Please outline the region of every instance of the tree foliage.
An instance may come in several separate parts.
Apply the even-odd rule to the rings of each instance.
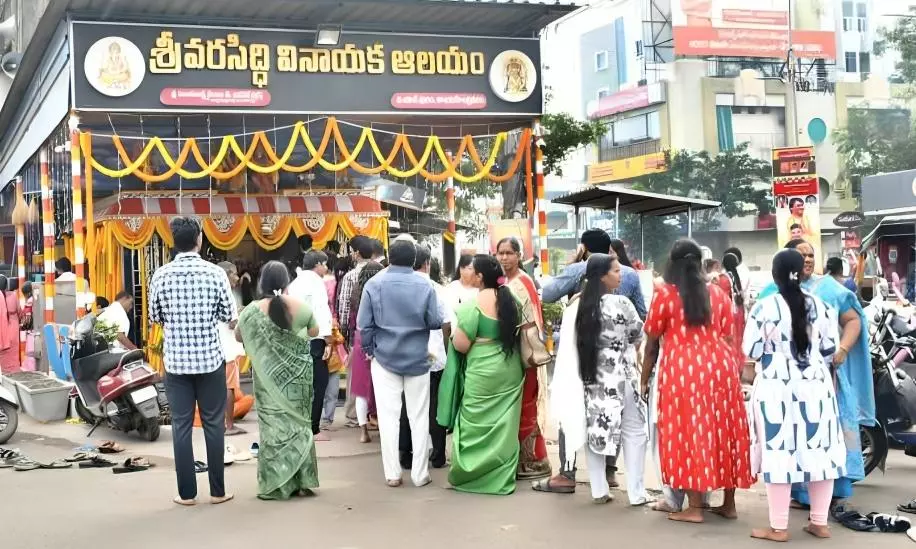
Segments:
[[[891,28],[880,28],[878,32],[878,38],[874,43],[874,53],[879,56],[892,49],[900,52],[900,60],[896,65],[897,74],[891,79],[899,83],[916,84],[916,5],[909,7],[910,16],[898,18],[895,25]]]
[[[913,130],[907,112],[902,110],[884,109],[849,109],[847,125],[833,132],[833,139],[838,151],[844,158],[844,170],[841,175],[850,183],[856,196],[860,193],[862,177],[884,172],[892,172],[916,168],[916,134]]]
[[[544,138],[543,163],[545,174],[563,175],[562,165],[572,152],[588,145],[597,143],[607,130],[606,125],[600,121],[581,121],[566,113],[544,115],[541,122],[546,134]]]
[[[721,207],[694,213],[693,230],[702,231],[716,230],[719,225],[718,213],[729,218],[747,215],[770,213],[772,206],[771,192],[766,184],[771,174],[771,167],[769,163],[755,158],[748,153],[748,143],[743,143],[732,149],[712,155],[705,151],[679,151],[666,153],[668,171],[638,178],[633,188],[659,193],[694,198],[706,199],[721,202]]]

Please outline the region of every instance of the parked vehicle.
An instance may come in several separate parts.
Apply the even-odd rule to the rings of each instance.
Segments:
[[[0,386],[0,444],[7,442],[16,432],[18,425],[18,411],[19,407],[17,399],[15,395],[4,387]]]
[[[861,434],[866,475],[879,467],[883,469],[891,442],[903,446],[909,456],[916,456],[916,382],[910,373],[916,373],[916,325],[892,308],[878,305],[869,307],[870,317],[873,321],[870,326],[872,367],[873,371],[877,426],[871,427],[861,427]]]
[[[125,432],[136,431],[146,440],[155,441],[160,435],[160,416],[159,393],[154,384],[155,373],[145,361],[145,356],[142,350],[118,352],[109,348],[107,342],[94,330],[96,319],[94,315],[89,315],[75,322],[70,336],[72,373],[75,382],[76,410],[80,418],[93,426],[88,435],[103,423],[114,429]]]

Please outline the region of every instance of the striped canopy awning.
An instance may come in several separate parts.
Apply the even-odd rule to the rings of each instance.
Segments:
[[[211,194],[207,192],[184,192],[179,195],[163,193],[123,193],[96,201],[94,209],[96,221],[111,219],[187,215],[204,217],[208,216],[277,215],[307,216],[317,214],[359,214],[371,216],[384,216],[388,213],[382,209],[380,203],[374,197],[355,193],[317,193],[306,195],[247,195]]]

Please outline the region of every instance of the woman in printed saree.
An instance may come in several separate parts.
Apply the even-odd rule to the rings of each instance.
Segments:
[[[312,398],[322,398],[313,394],[313,367],[309,349],[309,338],[318,335],[317,324],[308,305],[283,294],[290,281],[288,269],[279,261],[270,261],[262,268],[259,284],[260,299],[249,304],[240,315],[237,331],[252,363],[260,433],[260,445],[258,465],[258,498],[268,500],[313,495],[312,489],[318,488],[317,459],[311,426],[311,412]]]
[[[445,370],[440,384],[437,414],[437,423],[453,430],[451,464],[448,482],[458,491],[499,495],[506,495],[515,492],[519,453],[518,425],[521,412],[524,375],[519,349],[519,339],[516,328],[519,322],[518,304],[512,292],[505,284],[505,278],[499,265],[492,256],[478,254],[473,261],[476,283],[481,290],[477,297],[460,305],[455,314],[457,320]]]
[[[833,503],[850,498],[853,493],[853,483],[865,477],[859,430],[861,425],[872,426],[876,424],[873,380],[868,340],[868,329],[866,316],[856,296],[831,276],[814,276],[815,258],[814,246],[803,240],[792,240],[784,246],[788,249],[796,249],[804,258],[805,262],[801,277],[801,286],[803,290],[819,298],[834,310],[839,319],[840,342],[831,362],[834,370],[840,421],[846,448],[845,475],[835,480],[833,488]],[[807,508],[810,504],[809,495],[804,484],[794,484],[792,492],[793,506]],[[758,300],[774,294],[778,291],[775,284],[771,283],[760,292]]]
[[[539,426],[539,404],[541,400],[541,383],[539,379],[542,368],[526,368],[525,373],[525,383],[523,391],[522,411],[519,429],[519,440],[521,445],[518,472],[518,479],[536,479],[550,476],[551,468],[547,455],[546,444]],[[533,280],[521,269],[522,252],[519,240],[514,237],[506,237],[497,243],[497,258],[508,280],[508,285],[521,305],[520,325],[534,321],[543,334],[543,322],[540,299]]]

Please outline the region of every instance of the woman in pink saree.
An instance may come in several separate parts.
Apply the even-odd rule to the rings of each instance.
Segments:
[[[363,289],[368,280],[383,269],[382,265],[372,260],[363,267],[359,275],[357,286],[350,311],[350,317],[349,321],[350,333],[355,334],[352,349],[350,353],[350,361],[348,373],[350,377],[350,390],[355,397],[355,405],[359,426],[361,431],[360,442],[365,443],[371,442],[369,431],[369,415],[375,404],[370,367],[370,361],[362,349],[360,332],[356,329],[356,318]]]
[[[19,331],[20,327],[19,316],[20,311],[18,293],[14,290],[10,291],[10,281],[4,276],[0,274],[0,293],[2,297],[0,301],[0,369],[5,374],[19,371],[21,367],[19,348]]]
[[[551,468],[547,454],[546,443],[540,429],[538,419],[538,410],[540,397],[539,368],[526,368],[524,380],[521,417],[519,429],[520,452],[517,478],[523,480],[531,480],[550,476]],[[522,254],[520,241],[514,237],[507,237],[497,243],[497,258],[502,267],[507,279],[507,283],[520,304],[522,324],[534,320],[543,333],[543,322],[540,298],[532,278],[522,271],[521,266]]]

